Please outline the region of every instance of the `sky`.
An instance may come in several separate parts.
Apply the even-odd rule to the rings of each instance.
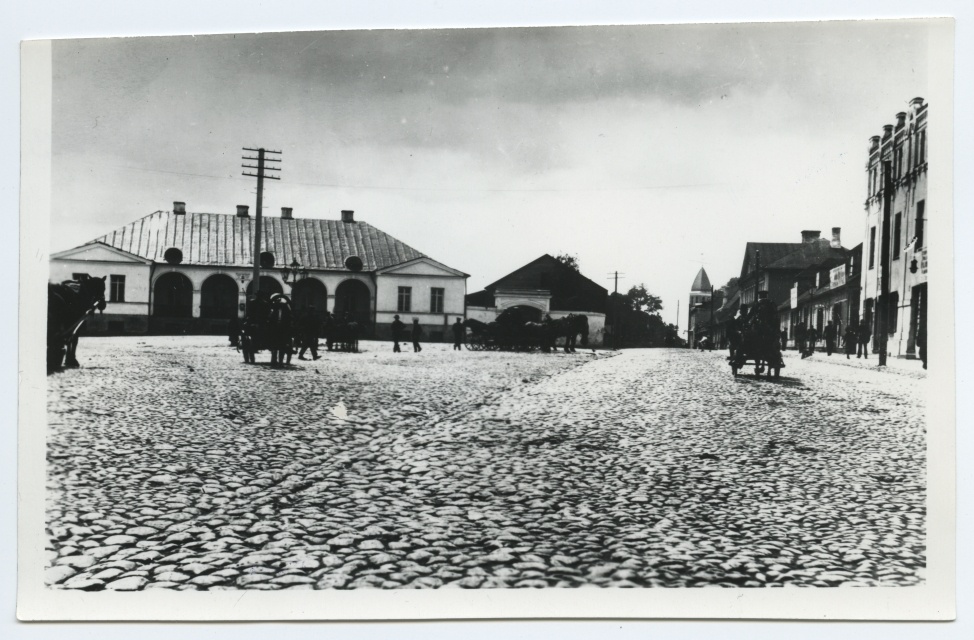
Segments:
[[[281,181],[265,183],[265,215],[293,206],[295,217],[338,218],[343,208],[437,260],[469,274],[468,291],[475,291],[544,253],[577,255],[582,273],[611,290],[618,271],[620,291],[640,283],[664,300],[663,319],[685,327],[689,286],[702,265],[716,287],[739,274],[745,242],[799,242],[802,231],[841,228],[842,244],[851,248],[863,240],[867,140],[917,96],[929,96],[927,60],[931,24],[920,21],[356,31],[64,40],[53,46],[52,252],[74,247],[179,200],[191,211],[233,214],[236,204],[255,205],[255,180],[241,175],[242,146],[282,150]]]

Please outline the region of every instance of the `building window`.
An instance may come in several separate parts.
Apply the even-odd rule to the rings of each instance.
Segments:
[[[411,312],[411,287],[404,287],[400,286],[398,289],[398,293],[397,310],[400,312]]]
[[[431,288],[430,307],[430,312],[433,313],[439,314],[443,313],[444,303],[444,288],[437,288]]]
[[[924,247],[924,224],[925,202],[922,200],[917,202],[916,209],[915,232],[916,243],[913,248],[917,251]]]
[[[925,145],[925,129],[917,134],[917,147],[915,161],[916,159],[916,165],[922,164],[925,160],[925,154],[926,150]]]
[[[870,270],[874,268],[875,264],[875,251],[876,231],[876,227],[874,226],[870,228],[869,245],[869,265],[868,267]]]
[[[903,154],[902,145],[897,145],[894,150],[894,177],[897,178],[901,176],[903,172],[903,168],[902,164]]]
[[[72,273],[72,280],[76,281],[80,281],[81,280],[89,277],[89,274],[85,273]]]
[[[894,235],[893,240],[893,260],[899,260],[901,248],[902,222],[902,214],[898,212],[894,217],[894,227],[893,231]]]
[[[125,302],[125,275],[110,275],[110,297],[109,302]]]

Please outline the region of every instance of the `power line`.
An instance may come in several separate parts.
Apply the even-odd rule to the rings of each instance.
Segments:
[[[551,193],[641,191],[710,187],[723,185],[720,183],[710,183],[624,187],[618,187],[598,188],[594,187],[568,188],[474,188],[420,187],[398,186],[303,182],[290,181],[287,184],[302,186],[341,189],[444,192],[454,193],[471,192]],[[234,179],[233,175],[220,175],[204,174],[137,167],[122,165],[107,165],[101,165],[107,168],[153,173],[215,179]]]

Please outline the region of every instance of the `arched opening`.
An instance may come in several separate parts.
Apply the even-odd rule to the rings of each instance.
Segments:
[[[295,283],[291,290],[291,297],[293,306],[295,310],[302,310],[307,308],[313,306],[317,314],[321,315],[326,308],[327,300],[327,290],[324,284],[314,278],[306,278]]]
[[[334,313],[337,318],[341,318],[346,313],[359,323],[367,325],[371,325],[371,295],[368,288],[363,282],[356,280],[345,280],[336,288]]]
[[[279,281],[269,276],[262,275],[260,278],[260,295],[264,297],[268,297],[274,294],[283,294],[283,290]],[[247,296],[248,312],[254,290],[254,283],[253,280],[248,284],[246,292]]]
[[[540,322],[542,319],[542,311],[536,307],[525,305],[517,305],[506,308],[502,313],[520,324],[527,322]]]
[[[187,318],[192,317],[192,307],[193,289],[192,284],[188,277],[179,272],[170,272],[159,277],[154,285],[153,294],[154,299],[153,316],[176,318]]]
[[[230,276],[223,274],[215,274],[206,279],[201,287],[201,303],[200,314],[201,318],[225,319],[237,318],[238,293],[239,289],[237,284]]]

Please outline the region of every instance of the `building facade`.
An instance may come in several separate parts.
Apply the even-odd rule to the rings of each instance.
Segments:
[[[865,234],[861,288],[861,313],[873,328],[873,350],[878,349],[880,336],[879,306],[883,304],[888,311],[887,334],[887,353],[893,357],[914,358],[920,357],[919,343],[925,342],[928,298],[927,281],[927,217],[930,209],[927,200],[927,103],[919,97],[912,100],[907,111],[896,114],[896,123],[883,126],[883,134],[870,137],[866,164],[867,196],[865,203]],[[882,275],[887,271],[889,295],[884,304],[882,297]],[[889,241],[884,244],[884,227]]]
[[[50,262],[50,280],[57,283],[80,275],[107,276],[107,309],[87,322],[84,330],[90,334],[131,334],[224,333],[231,319],[243,317],[253,293],[254,222],[247,206],[238,205],[236,215],[186,212],[184,203],[176,202],[172,211],[157,211],[86,244],[53,255]],[[395,313],[408,322],[417,317],[430,339],[443,339],[450,318],[463,317],[467,274],[436,261],[365,222],[356,221],[352,211],[343,211],[340,220],[295,219],[290,208],[284,208],[280,217],[262,216],[260,292],[289,294],[297,309],[313,307],[315,312],[348,315],[367,327],[369,336],[385,337]]]
[[[588,316],[589,330],[589,345],[596,346],[604,345],[608,291],[572,268],[546,254],[466,297],[468,317],[484,322],[494,321],[499,314],[508,309],[517,309],[526,320],[541,321],[547,314],[555,320],[571,314],[582,314]]]

